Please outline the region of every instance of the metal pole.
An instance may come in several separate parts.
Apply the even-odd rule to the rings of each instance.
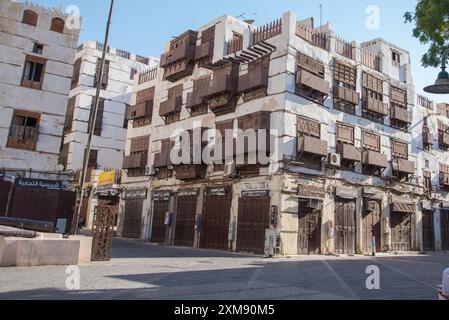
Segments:
[[[108,50],[109,35],[112,16],[114,5],[115,0],[111,0],[110,8],[108,18],[103,49],[101,62],[100,75],[97,84],[95,102],[92,116],[89,123],[89,131],[87,143],[84,156],[80,187],[80,198],[77,211],[76,209],[76,218],[75,231],[78,226],[82,208],[84,196],[83,196],[86,180],[88,161],[90,155],[92,138],[93,136],[100,98],[101,85],[103,80],[103,73],[104,71],[106,54]]]

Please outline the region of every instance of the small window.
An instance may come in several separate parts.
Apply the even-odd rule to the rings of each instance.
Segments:
[[[133,68],[131,68],[130,76],[130,80],[134,80],[135,76],[137,73],[137,69]]]
[[[34,43],[33,49],[33,53],[42,55],[43,54],[43,50],[44,46],[42,44]]]
[[[23,16],[22,23],[27,24],[33,26],[37,26],[38,16],[34,11],[30,10],[25,10],[23,14]]]
[[[41,58],[31,56],[27,56],[24,69],[22,81],[22,86],[40,90],[42,87],[42,83],[45,71],[45,66],[46,60]]]
[[[65,24],[64,20],[63,20],[59,18],[53,18],[51,23],[51,27],[50,30],[56,32],[60,33],[64,33],[64,30]]]
[[[15,111],[13,117],[10,129],[7,147],[19,149],[34,150],[38,139],[38,133],[40,116],[39,114],[23,111]]]
[[[401,61],[401,56],[398,52],[392,51],[392,60],[394,65],[400,65]]]

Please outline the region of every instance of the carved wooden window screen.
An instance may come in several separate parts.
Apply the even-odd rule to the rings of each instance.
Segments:
[[[363,149],[369,150],[377,152],[381,152],[380,151],[381,143],[380,145],[381,140],[379,135],[374,134],[370,132],[362,131],[362,145]]]
[[[300,136],[309,136],[314,137],[320,139],[321,137],[321,124],[317,121],[301,117],[298,117],[298,121],[297,128],[299,137]]]
[[[337,123],[337,141],[340,142],[348,144],[354,145],[354,141],[355,137],[354,134],[355,130],[354,127],[346,125],[341,123]]]
[[[324,64],[302,53],[298,53],[297,58],[297,68],[306,70],[322,78],[324,78],[325,74],[325,68]]]

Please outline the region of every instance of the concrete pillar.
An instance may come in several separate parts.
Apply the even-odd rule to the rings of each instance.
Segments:
[[[284,12],[282,19],[282,43],[288,44],[292,42],[292,40],[296,35],[296,31],[297,17],[296,13],[290,11],[285,13]]]

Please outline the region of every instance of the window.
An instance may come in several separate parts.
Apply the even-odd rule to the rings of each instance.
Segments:
[[[35,150],[36,144],[38,137],[39,130],[40,114],[26,111],[15,110],[13,116],[8,139],[7,147],[16,149]]]
[[[400,53],[396,52],[397,51],[392,51],[392,59],[393,65],[399,66],[401,62],[401,57]]]
[[[405,131],[407,130],[412,121],[412,114],[408,111],[407,102],[407,91],[393,86],[391,86],[390,95],[390,114],[391,126],[394,128]]]
[[[128,177],[137,177],[145,175],[145,171],[148,161],[148,152],[149,148],[150,136],[142,136],[140,137],[134,138],[131,140],[130,155],[126,157],[125,155],[123,168],[127,170]]]
[[[442,164],[440,164],[440,187],[446,190],[449,188],[449,166]]]
[[[34,11],[29,10],[25,10],[23,14],[23,16],[22,23],[27,24],[33,26],[37,26],[38,16]]]
[[[128,107],[127,110],[127,120],[133,121],[132,122],[133,129],[134,128],[146,126],[151,123],[152,119],[154,102],[153,103],[155,92],[155,86],[136,92],[136,104]]]
[[[362,131],[362,148],[365,150],[369,150],[377,152],[381,152],[381,141],[380,136],[366,131]]]
[[[357,79],[357,70],[356,68],[342,63],[336,62],[334,72],[334,108],[341,111],[351,114],[355,114],[356,107],[359,103],[359,95],[356,91]]]
[[[99,136],[101,136],[103,121],[104,108],[105,104],[105,99],[101,98],[100,98],[97,112],[97,116],[94,125],[94,135]],[[92,101],[91,112],[91,117],[93,117],[94,112],[94,105],[95,101]],[[90,130],[90,128],[88,131],[89,134]]]
[[[131,68],[130,76],[130,80],[134,80],[135,76],[137,73],[137,69],[133,68]]]
[[[38,54],[43,54],[43,50],[44,46],[43,45],[38,43],[34,43],[33,49],[33,53]]]
[[[438,140],[439,148],[444,151],[448,151],[449,149],[449,127],[444,124],[440,122],[438,122]]]
[[[329,94],[329,82],[325,80],[325,68],[324,64],[301,53],[298,53],[297,58],[296,94],[323,105]]]
[[[103,73],[101,81],[101,89],[105,90],[107,88],[109,77],[110,61],[106,60],[104,66]],[[102,60],[99,58],[97,61],[95,78],[94,81],[94,87],[97,87],[100,80],[101,66]]]
[[[44,78],[46,60],[42,58],[31,56],[27,56],[26,58],[22,81],[21,86],[27,87],[40,90],[42,88],[43,76]]]
[[[66,114],[64,128],[64,134],[67,134],[72,132],[73,121],[75,108],[76,99],[76,95],[68,100],[68,104]]]
[[[423,171],[423,183],[425,191],[430,195],[432,192],[432,177],[431,172],[424,170]]]
[[[71,89],[74,89],[79,83],[79,81],[81,70],[82,59],[81,58],[77,58],[74,64],[74,68],[73,73],[71,84]]]
[[[380,79],[369,74],[365,72],[363,74],[363,89],[362,87],[363,103],[362,116],[375,122],[383,123],[385,118],[388,114],[388,110],[387,105],[383,103],[383,81]]]
[[[65,21],[60,18],[53,18],[51,23],[51,27],[50,30],[56,32],[60,33],[64,33]]]

